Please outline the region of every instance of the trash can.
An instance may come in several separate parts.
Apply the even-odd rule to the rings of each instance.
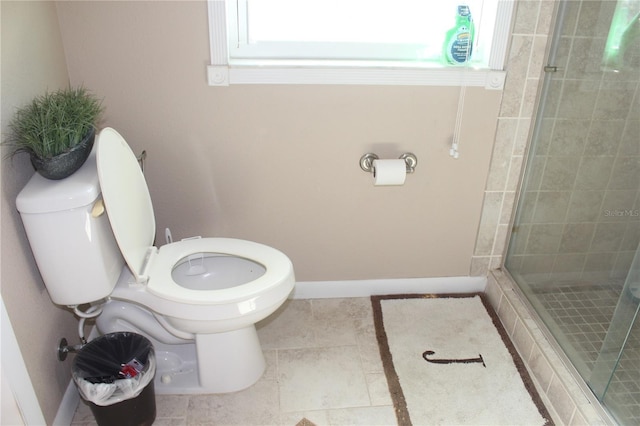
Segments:
[[[81,396],[88,404],[99,426],[113,425],[124,426],[152,425],[156,415],[154,381],[156,363],[153,346],[147,338],[138,334],[129,332],[117,332],[104,335],[93,340],[80,349],[73,362],[72,375]]]

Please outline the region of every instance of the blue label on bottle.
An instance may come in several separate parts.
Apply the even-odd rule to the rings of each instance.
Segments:
[[[450,59],[456,63],[465,63],[470,59],[472,51],[472,46],[470,33],[465,29],[456,34],[456,36],[453,41],[449,47]]]

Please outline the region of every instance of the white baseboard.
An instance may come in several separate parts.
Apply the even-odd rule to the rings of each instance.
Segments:
[[[487,277],[474,277],[465,276],[459,277],[415,278],[370,280],[324,281],[317,281],[297,282],[290,298],[297,299],[367,297],[373,295],[420,293],[431,294],[479,292],[483,292],[487,283]]]
[[[484,292],[487,282],[487,277],[475,277],[464,276],[460,277],[417,278],[369,280],[317,281],[297,282],[290,298],[297,299],[343,298],[352,297],[367,297],[373,295],[423,293],[428,294],[457,293]],[[61,403],[53,425],[70,425],[79,402],[79,395],[72,379],[71,380]],[[96,337],[94,328],[89,339]]]

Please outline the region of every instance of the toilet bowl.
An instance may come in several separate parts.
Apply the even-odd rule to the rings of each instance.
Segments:
[[[129,273],[120,278],[110,295],[114,299],[135,301],[163,316],[169,325],[185,333],[218,333],[240,328],[256,323],[275,311],[287,298],[293,287],[292,267],[286,256],[273,248],[249,241],[226,238],[199,238],[163,245],[154,256],[146,284],[140,285],[134,275]],[[189,269],[202,268],[201,273],[189,275]],[[188,258],[192,258],[190,267]]]
[[[229,238],[191,238],[157,247],[153,245],[156,230],[153,209],[147,186],[136,157],[120,134],[111,128],[104,128],[97,137],[94,150],[83,167],[69,178],[59,181],[49,181],[36,174],[18,196],[17,203],[37,264],[54,303],[73,307],[103,299],[108,300],[96,322],[101,332],[135,331],[145,335],[162,348],[172,369],[181,362],[195,365],[193,379],[182,381],[175,393],[210,393],[233,392],[250,386],[263,374],[265,364],[254,324],[280,308],[292,290],[295,282],[293,267],[288,257],[278,250],[259,243]],[[170,394],[173,375],[163,373],[159,364],[158,377]],[[171,351],[184,346],[192,349]]]

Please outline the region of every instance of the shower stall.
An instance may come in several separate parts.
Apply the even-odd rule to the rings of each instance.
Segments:
[[[545,75],[530,143],[514,221],[504,266],[577,372],[609,413],[620,424],[640,424],[640,322],[637,318],[640,305],[640,0],[564,0],[558,2],[555,27],[545,69]]]

